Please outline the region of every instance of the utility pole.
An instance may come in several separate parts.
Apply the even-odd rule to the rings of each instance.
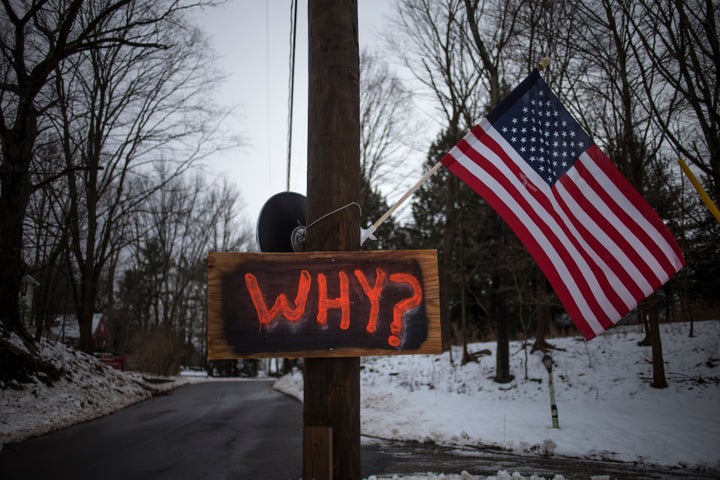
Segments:
[[[308,11],[309,37],[309,71],[307,179],[307,219],[309,224],[334,210],[359,200],[360,179],[359,62],[357,0],[309,0]],[[304,410],[303,414],[304,436],[304,479],[329,479],[360,480],[360,357],[343,358],[305,358],[304,377]],[[306,251],[358,250],[360,246],[360,221],[358,208],[350,207],[328,216],[307,230]],[[328,279],[329,297],[339,288],[336,280]]]

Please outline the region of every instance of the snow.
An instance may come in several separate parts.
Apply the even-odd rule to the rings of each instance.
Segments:
[[[560,429],[552,429],[549,403],[548,374],[541,362],[542,353],[526,354],[520,342],[511,342],[511,370],[515,380],[506,384],[494,383],[495,343],[471,344],[470,352],[490,351],[473,362],[460,366],[461,348],[454,347],[452,365],[449,352],[439,355],[405,355],[362,358],[361,433],[368,437],[408,440],[464,447],[490,446],[522,454],[539,454],[686,467],[720,469],[720,321],[696,322],[694,338],[688,337],[688,324],[661,325],[667,389],[652,389],[651,348],[636,346],[642,335],[638,327],[618,327],[588,342],[576,337],[552,339],[551,343],[562,350],[552,352],[554,364],[553,372]],[[160,381],[137,373],[119,372],[103,365],[91,357],[57,344],[43,342],[40,349],[43,355],[67,373],[51,387],[38,380],[22,389],[0,388],[0,444],[16,442],[118,410],[165,390],[193,381],[215,381],[194,375]],[[437,472],[409,475],[371,476],[368,480],[395,479],[481,480],[469,472]],[[302,400],[302,374],[297,371],[278,380],[274,387]],[[487,480],[550,480],[501,471]],[[551,480],[564,480],[559,471]]]
[[[64,372],[61,378],[50,387],[39,378],[19,389],[17,385],[8,385],[0,389],[0,452],[3,444],[13,443],[108,414],[148,398],[156,394],[184,383],[183,379],[158,379],[136,373],[122,372],[103,364],[93,357],[59,343],[43,340],[39,345],[39,355]],[[26,350],[20,338],[14,335],[10,339],[16,347]]]
[[[541,362],[541,352],[526,356],[520,342],[511,343],[511,371],[516,377],[510,384],[495,384],[495,343],[474,344],[469,349],[471,353],[489,349],[490,355],[480,357],[478,362],[459,366],[461,348],[453,349],[454,366],[450,365],[449,353],[436,356],[416,355],[363,358],[361,380],[361,428],[364,436],[434,442],[443,445],[474,446],[487,445],[519,453],[553,455],[687,467],[693,466],[717,469],[720,465],[720,321],[695,323],[695,337],[689,339],[687,324],[662,325],[663,352],[669,388],[657,390],[649,386],[652,380],[651,348],[636,346],[643,337],[638,327],[618,327],[588,342],[578,338],[553,339],[551,343],[565,351],[553,351],[553,372],[560,429],[552,429],[547,372]],[[277,389],[302,399],[302,376],[298,372],[275,383]],[[525,363],[529,374],[525,380]]]
[[[409,480],[480,480],[480,477],[476,477],[465,471],[457,475],[435,474],[431,473],[420,475],[413,475],[407,476],[393,475],[389,477],[384,476],[382,477],[370,476],[367,480],[380,480],[380,478]],[[526,477],[516,472],[511,474],[506,471],[500,471],[496,476],[484,477],[487,480],[546,480],[545,477],[541,477],[536,475],[531,475],[530,477]],[[564,475],[558,474],[553,476],[551,480],[565,480]],[[595,476],[590,480],[611,480],[608,478]]]

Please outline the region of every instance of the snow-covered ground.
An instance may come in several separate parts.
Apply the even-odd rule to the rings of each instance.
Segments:
[[[651,348],[636,346],[643,337],[638,327],[618,327],[588,342],[578,338],[553,339],[551,343],[565,350],[552,353],[554,364],[553,372],[560,429],[552,429],[548,385],[548,374],[541,362],[541,352],[526,356],[519,341],[511,344],[511,371],[516,380],[508,384],[494,383],[495,343],[473,344],[469,350],[474,353],[486,349],[492,354],[480,357],[479,362],[459,366],[461,349],[453,349],[454,366],[450,364],[449,353],[437,356],[404,356],[365,358],[361,378],[361,410],[362,434],[370,436],[432,442],[445,445],[491,445],[520,453],[543,454],[646,463],[673,466],[720,468],[720,321],[695,323],[695,337],[689,338],[687,324],[662,325],[662,340],[668,389],[650,388],[652,373]],[[301,398],[302,377],[297,373],[277,381],[276,388]]]
[[[435,442],[442,445],[476,446],[489,445],[521,453],[554,455],[678,466],[720,469],[720,321],[695,323],[695,336],[689,339],[687,324],[662,325],[663,352],[669,388],[658,390],[650,387],[652,372],[650,348],[635,345],[643,337],[638,327],[618,327],[589,342],[576,338],[552,339],[554,345],[565,350],[553,352],[554,374],[560,429],[551,428],[547,372],[541,364],[541,353],[526,356],[520,342],[511,343],[511,370],[516,379],[506,385],[493,382],[495,343],[471,344],[470,352],[489,350],[491,355],[481,356],[478,362],[459,366],[460,348],[453,349],[453,365],[449,354],[370,357],[362,359],[361,419],[363,436]],[[43,343],[42,354],[69,373],[50,388],[39,380],[23,389],[0,388],[0,444],[14,442],[117,410],[151,396],[156,391],[203,379],[183,377],[161,385],[139,374],[121,373],[101,365],[92,358],[50,343]],[[480,480],[470,472],[445,472],[410,476],[385,476],[372,478]],[[279,380],[275,388],[302,399],[302,377],[298,371]],[[522,475],[499,471],[496,480],[527,480]],[[562,471],[552,480],[563,480]]]

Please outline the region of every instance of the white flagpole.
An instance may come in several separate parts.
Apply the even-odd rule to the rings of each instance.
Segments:
[[[361,244],[362,246],[367,239],[376,239],[373,234],[382,223],[391,215],[416,191],[443,165],[439,160],[410,190],[409,190],[384,214],[374,223],[366,229],[361,229]]]

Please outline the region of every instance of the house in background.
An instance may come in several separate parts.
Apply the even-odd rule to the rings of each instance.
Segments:
[[[34,289],[41,284],[36,279],[26,273],[22,278],[19,296],[19,301],[20,311],[23,323],[27,326],[32,326],[32,313]]]
[[[94,344],[94,356],[102,362],[119,370],[125,370],[128,363],[128,355],[117,355],[111,352],[111,347],[108,322],[108,318],[103,313],[95,313],[92,319],[92,332]],[[57,316],[52,323],[49,334],[50,339],[64,343],[78,349],[80,341],[80,334],[78,321],[75,315],[67,314]]]
[[[77,348],[79,346],[80,336],[79,324],[76,315],[67,314],[58,316],[54,319],[50,328],[51,338]],[[104,314],[100,313],[95,313],[92,319],[92,333],[96,352],[103,352],[109,347],[110,343],[108,324],[107,320]]]

